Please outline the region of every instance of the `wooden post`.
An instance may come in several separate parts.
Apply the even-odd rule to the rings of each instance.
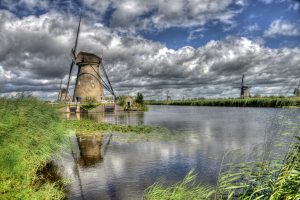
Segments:
[[[77,102],[76,109],[76,113],[80,113],[80,102]]]

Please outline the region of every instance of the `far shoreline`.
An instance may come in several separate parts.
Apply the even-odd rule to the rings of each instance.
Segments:
[[[164,100],[160,101],[154,100],[149,100],[145,102],[149,105],[165,105],[188,106],[198,106],[221,107],[254,107],[263,108],[261,107],[270,108],[300,108],[300,97],[255,97],[251,98],[228,98],[208,99],[201,98],[201,99],[179,100],[170,100],[168,101]]]

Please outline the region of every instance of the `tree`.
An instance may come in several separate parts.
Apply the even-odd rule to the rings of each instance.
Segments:
[[[136,97],[135,102],[142,105],[144,104],[143,94],[138,92]]]
[[[295,88],[294,91],[294,95],[298,97],[300,96],[300,92],[299,88]]]

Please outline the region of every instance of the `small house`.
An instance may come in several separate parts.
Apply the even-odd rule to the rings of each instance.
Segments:
[[[125,108],[126,110],[132,108],[134,101],[134,100],[131,96],[127,96],[124,101],[125,103]]]

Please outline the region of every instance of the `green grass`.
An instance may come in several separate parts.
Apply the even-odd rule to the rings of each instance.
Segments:
[[[52,157],[55,153],[59,151],[64,143],[66,143],[66,134],[59,114],[48,104],[29,97],[20,97],[16,99],[0,99],[0,174],[0,193],[1,199],[61,199],[65,196],[61,189],[54,183],[39,181],[41,180],[37,173]]]
[[[82,104],[81,107],[86,110],[90,110],[95,108],[101,104]]]
[[[300,105],[300,98],[298,97],[259,97],[257,98],[247,98],[243,99],[239,98],[230,98],[208,99],[203,99],[185,100],[163,101],[148,101],[147,103],[151,105],[171,105],[192,106],[218,106],[239,107],[292,107],[299,107]]]
[[[192,170],[186,176],[183,181],[176,184],[170,187],[165,187],[160,183],[158,182],[154,184],[145,190],[145,193],[142,199],[145,200],[192,200],[207,199],[211,197],[214,193],[213,188],[209,186],[199,185],[195,185],[194,181],[195,181],[196,174],[194,174]]]
[[[242,163],[233,165],[228,169],[221,173],[219,177],[218,184],[216,188],[215,199],[233,199],[233,197],[238,197],[238,199],[248,200],[253,199],[270,199],[274,200],[287,199],[300,199],[300,151],[299,147],[300,141],[296,141],[292,147],[287,153],[283,163],[276,159],[270,161],[266,160],[259,162]]]

